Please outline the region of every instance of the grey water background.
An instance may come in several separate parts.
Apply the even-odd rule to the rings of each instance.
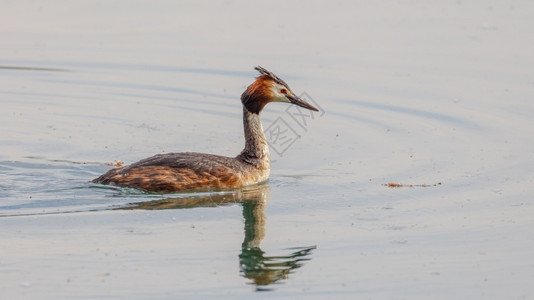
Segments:
[[[533,175],[534,165],[534,109],[533,4],[527,1],[349,2],[255,2],[235,1],[193,2],[81,1],[3,2],[0,20],[0,289],[6,298],[289,298],[524,299],[533,298],[534,260]],[[256,64],[268,68],[287,81],[297,94],[303,93],[321,107],[321,113],[308,116],[303,127],[292,108],[278,102],[268,105],[262,115],[265,130],[287,129],[286,141],[271,139],[272,174],[268,184],[228,192],[163,195],[93,185],[90,180],[109,169],[114,160],[130,163],[157,153],[195,151],[235,156],[243,147],[240,94],[253,79]],[[416,186],[396,188],[386,186],[390,182]]]

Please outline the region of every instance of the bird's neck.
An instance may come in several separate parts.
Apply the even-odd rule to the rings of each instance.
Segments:
[[[245,141],[245,147],[239,156],[244,162],[251,164],[258,168],[269,168],[270,162],[270,156],[268,147],[261,122],[259,113],[252,113],[245,107],[243,107],[243,117]]]

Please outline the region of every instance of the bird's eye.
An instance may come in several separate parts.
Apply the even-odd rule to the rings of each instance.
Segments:
[[[282,89],[279,91],[283,94],[287,94],[287,90],[286,89]]]

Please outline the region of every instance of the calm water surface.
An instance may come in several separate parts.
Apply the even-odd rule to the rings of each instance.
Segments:
[[[156,4],[121,2],[106,3],[53,1],[43,4],[16,2],[3,5],[0,37],[0,290],[8,298],[244,298],[257,297],[292,298],[526,299],[534,297],[534,209],[532,200],[534,167],[534,66],[532,33],[534,5],[523,1],[477,4],[458,2],[436,4],[384,2],[380,4],[308,2],[306,7],[294,2],[261,3],[224,1],[208,4],[161,2]],[[127,164],[157,153],[193,151],[235,156],[243,147],[240,94],[253,81],[255,65],[262,65],[286,80],[294,91],[321,107],[321,112],[303,116],[293,107],[274,102],[263,111],[262,120],[271,145],[272,175],[266,184],[230,191],[162,195],[96,185],[89,182],[119,160]],[[389,182],[406,186],[389,188]]]

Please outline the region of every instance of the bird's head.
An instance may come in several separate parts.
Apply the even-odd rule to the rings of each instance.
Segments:
[[[266,104],[272,102],[281,102],[294,104],[307,109],[315,111],[319,110],[294,94],[286,83],[281,79],[271,72],[259,66],[254,69],[260,72],[260,76],[245,90],[241,97],[242,103],[249,112],[259,114]]]

